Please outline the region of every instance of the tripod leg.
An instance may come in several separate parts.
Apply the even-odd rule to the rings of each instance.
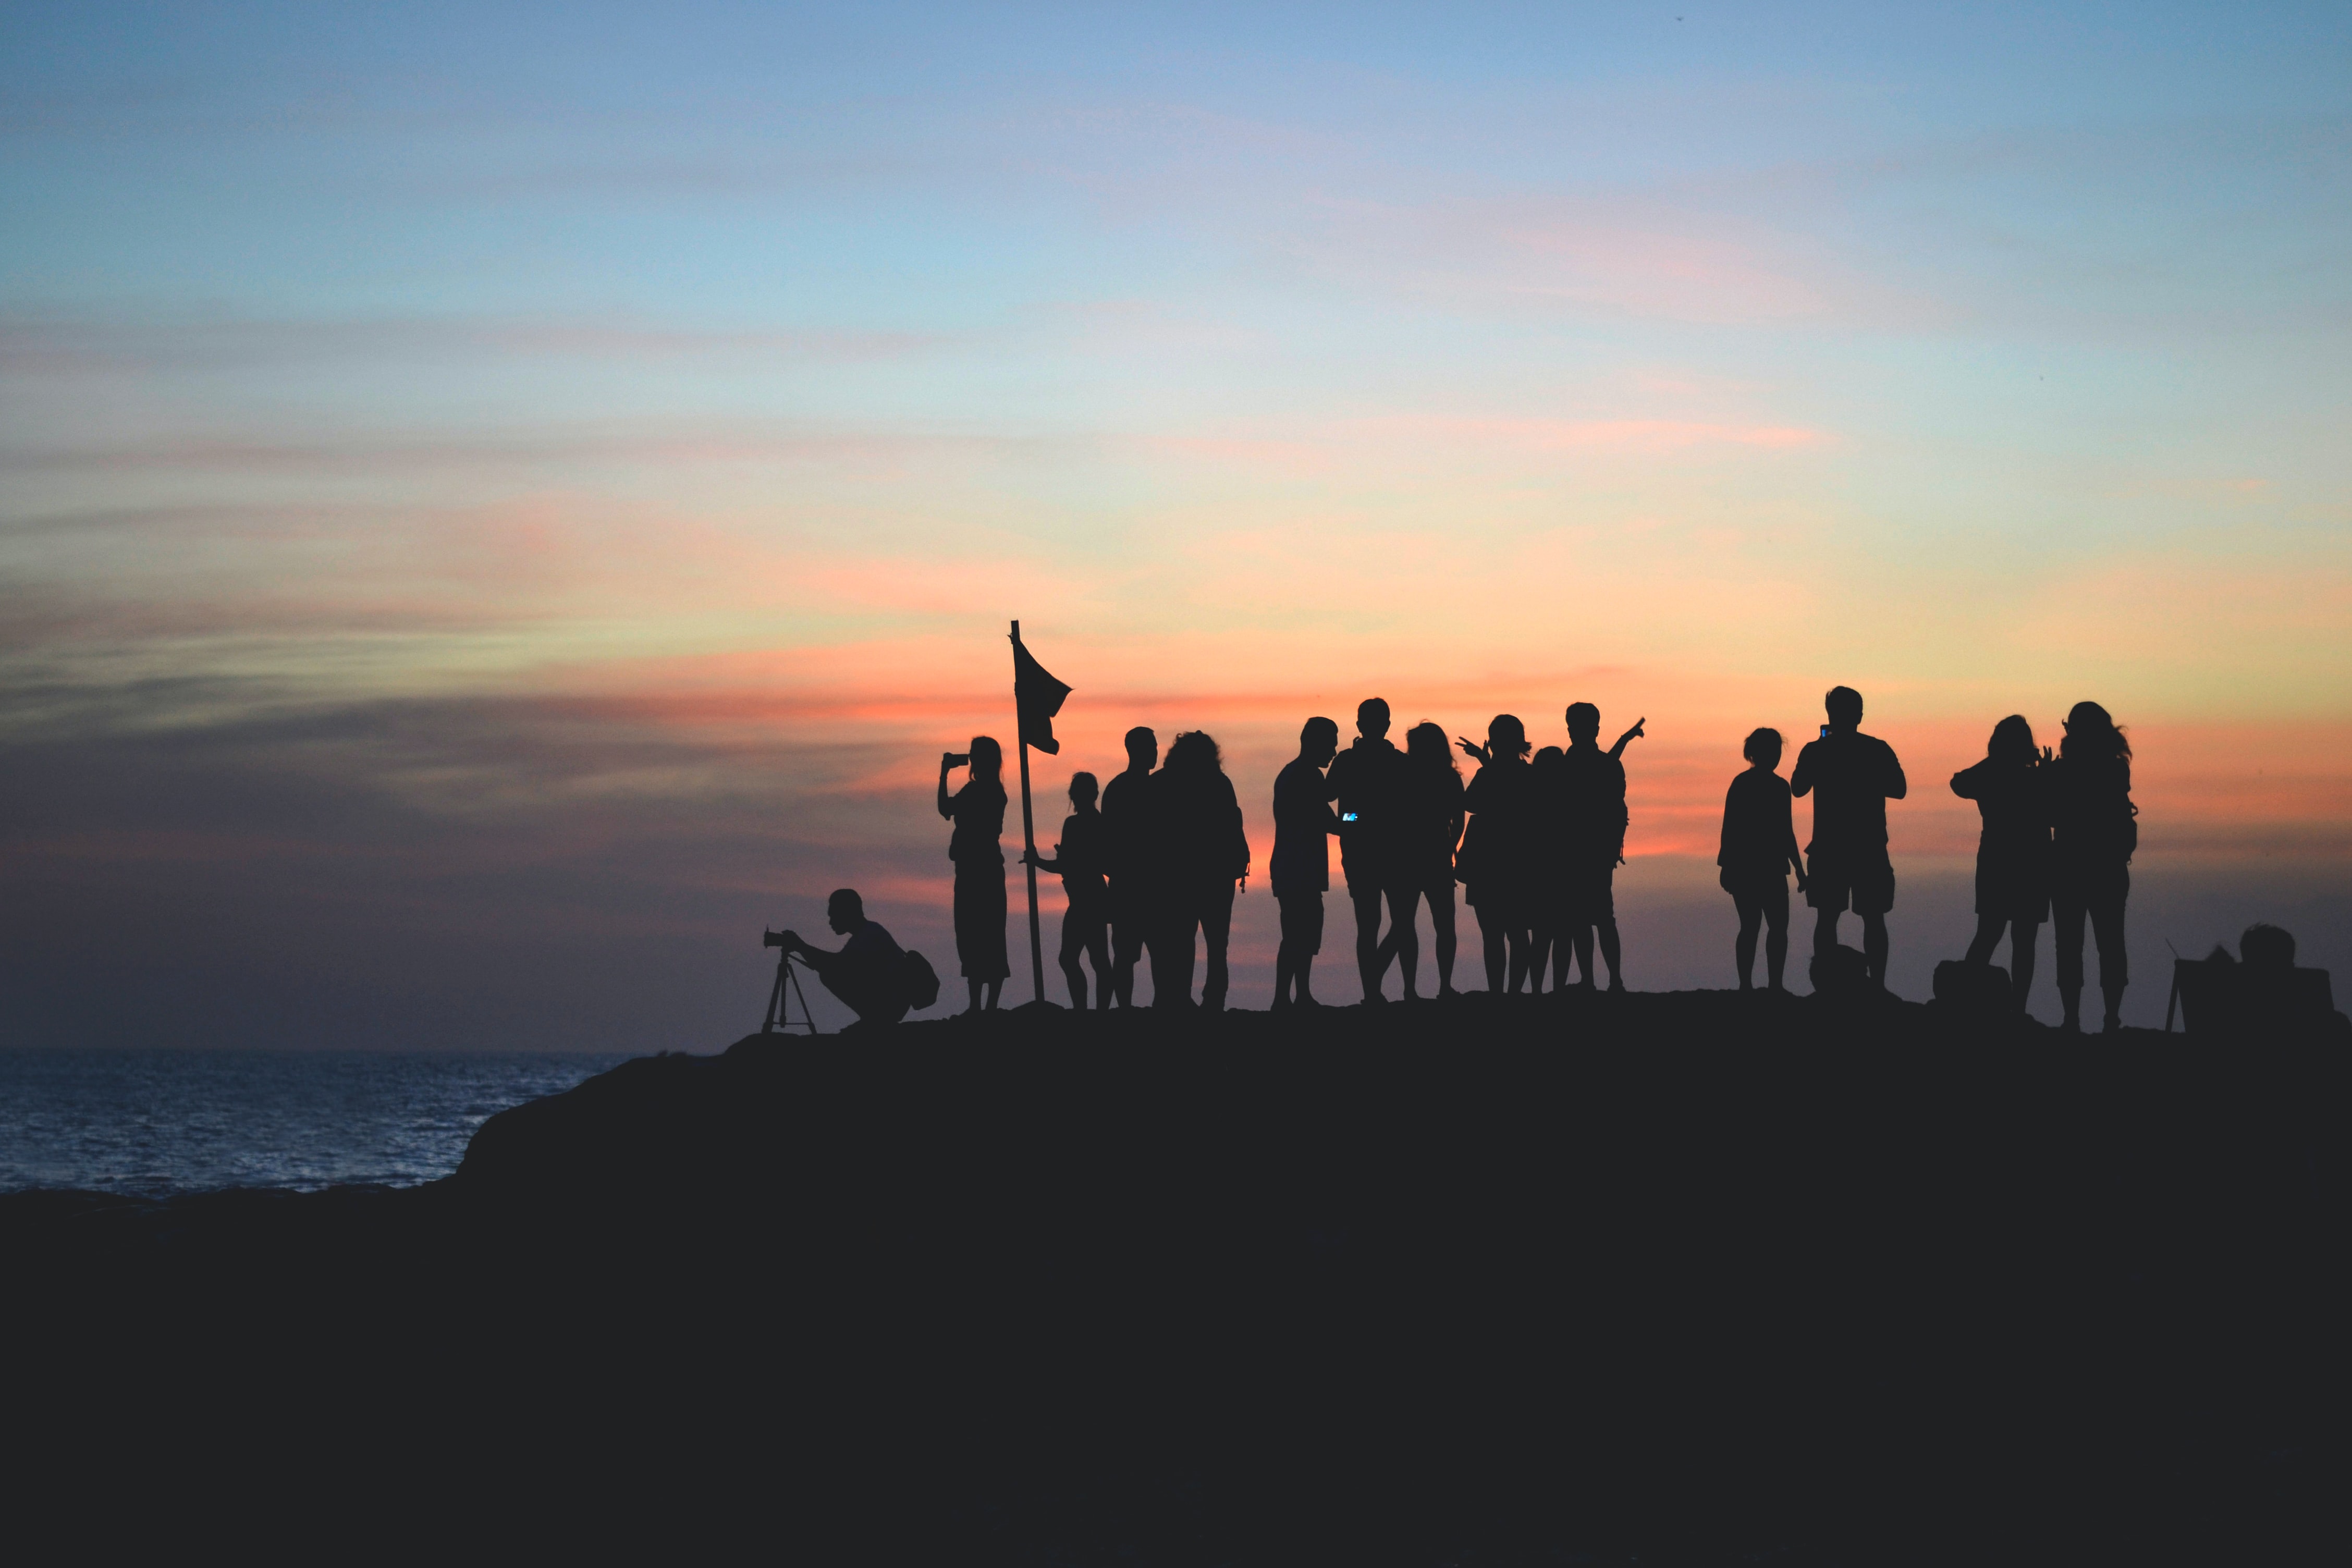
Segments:
[[[773,1033],[778,1028],[780,1014],[788,1021],[785,989],[790,977],[789,955],[780,957],[778,974],[772,989],[761,1033]]]

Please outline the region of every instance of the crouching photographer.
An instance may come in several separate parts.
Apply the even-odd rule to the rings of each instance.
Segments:
[[[833,893],[827,902],[827,920],[833,931],[848,939],[838,952],[814,947],[791,931],[766,932],[764,945],[782,949],[804,963],[832,994],[852,1009],[859,1025],[886,1026],[900,1022],[911,1008],[926,1006],[936,1000],[938,984],[926,960],[901,948],[881,925],[866,918],[859,893],[845,888]]]

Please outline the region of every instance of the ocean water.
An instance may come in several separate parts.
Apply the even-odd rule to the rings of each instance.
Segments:
[[[498,1110],[566,1089],[627,1058],[620,1055],[154,1050],[0,1049],[0,1189],[74,1188],[156,1196],[230,1187],[314,1189],[350,1182],[412,1185],[447,1175],[457,1168],[474,1130]]]

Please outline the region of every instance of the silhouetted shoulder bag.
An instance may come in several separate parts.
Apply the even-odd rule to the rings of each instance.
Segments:
[[[939,977],[929,962],[918,952],[908,950],[902,953],[906,982],[913,1010],[922,1010],[937,1003],[940,988]]]

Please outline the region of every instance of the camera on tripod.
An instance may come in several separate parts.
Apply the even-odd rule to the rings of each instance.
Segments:
[[[762,948],[782,950],[761,1033],[768,1034],[800,1028],[814,1036],[817,1031],[793,960],[797,949],[802,945],[795,932],[763,929]],[[792,1016],[792,1005],[797,1000],[800,1016],[796,1019]]]

